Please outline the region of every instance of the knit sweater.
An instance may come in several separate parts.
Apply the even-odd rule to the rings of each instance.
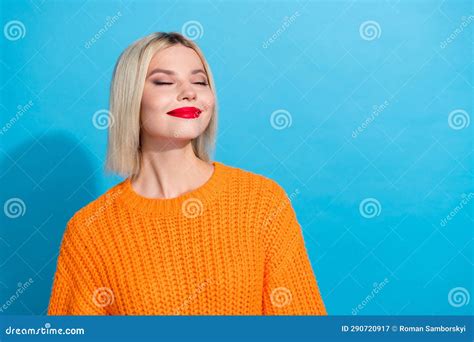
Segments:
[[[130,178],[125,179],[82,208],[68,221],[61,243],[48,310],[48,315],[327,315],[307,253],[301,229],[290,200],[281,186],[267,177],[214,161],[213,175],[200,187],[174,198],[164,199],[143,197],[133,189]]]

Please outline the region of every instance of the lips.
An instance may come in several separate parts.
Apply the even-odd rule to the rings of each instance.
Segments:
[[[171,111],[167,112],[168,115],[181,118],[187,119],[191,119],[198,118],[201,112],[202,112],[199,108],[195,107],[180,107],[182,108],[177,108]]]

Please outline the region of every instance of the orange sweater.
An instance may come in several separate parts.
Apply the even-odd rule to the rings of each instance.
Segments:
[[[215,169],[210,179],[200,187],[172,199],[155,199],[143,197],[134,191],[128,178],[115,186],[77,212],[68,222],[61,244],[48,311],[48,315],[327,315],[306,250],[301,230],[290,201],[282,187],[269,178],[213,161]]]

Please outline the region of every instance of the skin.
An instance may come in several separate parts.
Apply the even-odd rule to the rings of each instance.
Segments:
[[[140,195],[150,198],[174,198],[199,187],[208,181],[214,171],[214,166],[210,163],[201,160],[193,152],[191,140],[202,134],[210,121],[215,104],[215,99],[208,82],[205,72],[192,72],[199,69],[204,71],[204,67],[197,53],[193,50],[181,45],[174,45],[156,53],[150,61],[145,82],[141,105],[141,130],[140,134],[142,157],[140,173],[131,180],[132,187]],[[165,114],[174,109],[187,106],[199,107],[202,111],[199,117],[194,119],[182,119]],[[157,69],[167,70],[173,73],[153,72]]]

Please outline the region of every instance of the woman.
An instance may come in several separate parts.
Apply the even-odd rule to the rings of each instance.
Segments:
[[[127,178],[77,212],[69,221],[62,240],[48,312],[52,315],[327,315],[306,251],[302,233],[290,201],[285,192],[276,182],[263,176],[209,160],[216,133],[217,113],[215,87],[210,69],[201,51],[196,44],[177,33],[154,33],[136,42],[122,53],[115,68],[111,88],[109,138],[107,168]]]

